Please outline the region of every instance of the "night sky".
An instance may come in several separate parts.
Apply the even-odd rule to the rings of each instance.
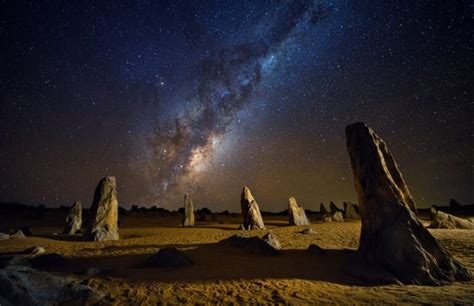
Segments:
[[[91,203],[95,186],[102,176],[117,176],[120,206],[155,205],[176,209],[182,206],[184,192],[192,192],[195,208],[239,211],[240,192],[245,184],[251,188],[262,210],[280,211],[286,208],[290,195],[306,208],[318,210],[320,202],[356,200],[344,133],[345,125],[362,120],[375,130],[389,146],[419,207],[445,203],[452,197],[462,203],[473,202],[473,85],[472,7],[469,1],[357,1],[228,1],[42,1],[37,2],[3,1],[0,6],[0,200],[59,206],[81,200],[86,207]]]

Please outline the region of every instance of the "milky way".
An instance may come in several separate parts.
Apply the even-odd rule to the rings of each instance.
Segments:
[[[264,34],[268,38],[265,43],[244,43],[225,49],[215,50],[214,55],[200,63],[200,76],[195,94],[192,99],[186,102],[186,106],[176,118],[170,122],[166,122],[155,127],[154,133],[150,140],[152,162],[147,165],[152,168],[151,173],[154,183],[158,186],[157,193],[169,195],[176,191],[180,196],[183,192],[191,192],[199,176],[199,172],[205,168],[214,151],[228,130],[230,124],[236,117],[237,113],[246,107],[255,89],[260,85],[262,78],[272,72],[272,64],[275,60],[276,55],[285,47],[289,40],[297,40],[309,28],[317,26],[319,22],[329,17],[331,7],[328,3],[322,2],[301,1],[290,5],[281,13],[286,20],[280,20]]]
[[[287,207],[289,197],[294,196],[305,208],[318,209],[321,202],[356,201],[348,155],[345,149],[344,127],[361,120],[374,129],[389,146],[419,207],[443,204],[454,198],[461,203],[474,202],[472,167],[472,65],[472,8],[467,1],[375,1],[371,2],[326,0],[316,1],[186,1],[105,1],[3,1],[0,6],[0,201],[19,201],[29,204],[68,205],[80,199],[86,208],[91,203],[96,183],[106,175],[116,175],[120,206],[155,205],[176,209],[183,205],[183,193],[192,192],[195,208],[238,211],[240,191],[246,185],[250,187],[262,210],[281,211]]]

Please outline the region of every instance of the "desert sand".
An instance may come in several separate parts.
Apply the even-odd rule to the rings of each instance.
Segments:
[[[345,304],[373,303],[422,304],[428,303],[443,304],[472,304],[474,300],[474,282],[463,282],[441,287],[407,285],[369,285],[344,273],[343,267],[353,250],[357,249],[361,222],[355,221],[323,223],[311,220],[313,224],[306,226],[288,226],[287,217],[278,216],[264,217],[267,230],[238,231],[242,216],[219,216],[217,222],[196,222],[196,227],[186,228],[180,226],[181,216],[172,217],[144,216],[121,216],[120,241],[86,242],[79,236],[56,235],[62,228],[59,220],[48,220],[50,227],[42,227],[46,220],[35,220],[31,225],[34,236],[25,238],[0,241],[0,253],[18,252],[34,245],[45,247],[47,253],[57,253],[66,257],[71,263],[65,266],[48,267],[44,270],[57,274],[70,276],[103,292],[105,296],[101,304],[124,304],[143,305],[157,303],[217,304],[222,303],[267,303],[300,304],[330,303]],[[245,253],[241,250],[216,246],[216,242],[235,234],[262,236],[271,231],[279,240],[282,246],[281,255],[274,257]],[[442,230],[429,230],[450,252],[474,272],[474,237],[469,230]],[[150,255],[167,246],[176,247],[194,261],[195,265],[174,270],[165,270],[157,268],[138,268],[137,265]],[[306,250],[310,244],[316,244],[328,251],[326,255],[311,254]],[[89,268],[97,268],[103,272],[96,276],[87,276],[82,272]],[[306,228],[311,228],[317,233],[306,235],[298,232]]]

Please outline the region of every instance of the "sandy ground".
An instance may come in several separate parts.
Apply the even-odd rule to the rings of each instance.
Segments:
[[[126,304],[143,305],[158,303],[220,304],[224,303],[239,304],[255,303],[308,304],[322,303],[349,304],[387,304],[474,304],[474,282],[457,283],[442,287],[389,285],[385,286],[370,286],[346,275],[341,269],[348,259],[350,251],[357,248],[361,222],[353,221],[341,223],[316,223],[306,227],[287,226],[286,218],[276,217],[265,220],[268,230],[244,232],[237,230],[241,218],[228,217],[217,222],[198,222],[195,228],[183,228],[179,226],[179,218],[147,217],[123,217],[120,231],[121,240],[112,242],[84,242],[78,237],[68,237],[51,234],[61,230],[58,226],[48,227],[32,226],[35,237],[0,241],[0,253],[20,251],[33,245],[43,246],[49,253],[58,253],[68,258],[72,263],[67,268],[49,270],[54,273],[73,275],[80,281],[100,290],[106,295],[102,303],[120,305]],[[216,246],[215,243],[234,234],[262,235],[269,231],[277,236],[283,249],[278,257],[245,254],[240,250]],[[472,231],[460,230],[430,230],[446,248],[474,272],[474,236]],[[136,267],[144,259],[166,246],[174,246],[181,250],[195,262],[194,266],[171,271]],[[105,271],[101,276],[87,277],[76,273],[90,267],[95,267]],[[329,251],[324,256],[307,253],[306,249],[312,242]],[[298,232],[309,227],[317,233],[312,235],[303,235]]]

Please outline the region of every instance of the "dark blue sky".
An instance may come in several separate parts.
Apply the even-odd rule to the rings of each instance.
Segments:
[[[452,196],[461,202],[473,202],[472,127],[472,10],[467,0],[440,4],[430,1],[376,2],[340,1],[161,1],[39,2],[5,1],[0,6],[0,200],[65,206],[76,200],[90,203],[96,182],[105,175],[117,175],[120,205],[157,205],[172,208],[181,207],[184,192],[193,192],[196,207],[237,210],[242,185],[251,186],[262,210],[283,210],[292,194],[304,207],[316,209],[320,202],[354,200],[355,196],[348,155],[345,148],[344,127],[355,121],[365,121],[386,141],[399,164],[418,205],[423,207],[446,202]]]

